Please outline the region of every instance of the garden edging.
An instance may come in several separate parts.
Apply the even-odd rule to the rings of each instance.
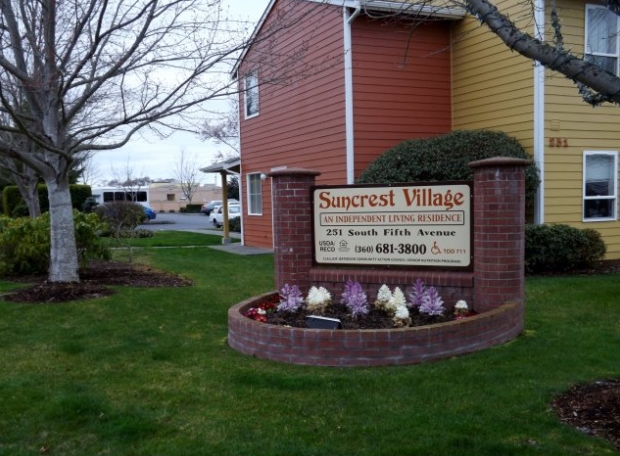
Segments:
[[[252,320],[242,314],[276,292],[271,292],[250,298],[231,307],[228,312],[228,344],[234,349],[242,353],[269,360],[304,365],[339,366],[371,366],[413,364],[474,352],[504,343],[516,337],[522,332],[524,319],[523,306],[519,303],[509,301],[494,309],[469,318],[425,326],[392,329],[334,330],[298,328],[273,325]]]

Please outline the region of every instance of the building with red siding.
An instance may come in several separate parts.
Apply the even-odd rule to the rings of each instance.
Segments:
[[[374,18],[373,11],[382,16],[396,12],[393,2],[378,2],[376,9],[342,7],[343,1],[308,1],[274,0],[268,6],[255,32],[255,42],[241,57],[234,71],[240,85],[241,182],[243,187],[243,240],[246,245],[272,248],[271,182],[264,175],[277,167],[302,167],[321,171],[317,184],[350,184],[381,153],[403,140],[435,135],[451,131],[450,61],[450,21],[464,16],[461,10],[441,10],[441,19],[424,22],[415,29],[416,40],[411,40],[411,26],[405,22]]]
[[[243,211],[243,243],[253,246],[273,248],[270,171],[281,167],[313,169],[320,172],[317,185],[352,184],[374,159],[403,140],[430,137],[458,129],[486,129],[502,131],[518,139],[539,167],[541,180],[533,215],[535,223],[560,223],[599,231],[607,246],[607,259],[620,258],[620,219],[618,209],[620,131],[616,128],[620,119],[618,107],[609,105],[593,109],[584,103],[572,81],[511,51],[489,30],[449,0],[422,1],[408,0],[271,0],[255,31],[252,45],[243,51],[232,73],[239,83],[240,95],[241,187]],[[558,0],[554,5],[563,22],[564,47],[590,59],[605,59],[613,73],[620,76],[620,17],[602,6],[590,4],[585,0]],[[533,0],[533,5],[519,0],[503,0],[494,4],[524,31],[544,42],[546,28],[551,31],[549,6],[542,0]]]

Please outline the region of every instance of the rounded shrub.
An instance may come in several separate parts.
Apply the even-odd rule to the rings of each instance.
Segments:
[[[532,160],[530,156],[516,139],[502,132],[483,130],[462,130],[431,138],[407,140],[395,146],[384,153],[368,166],[358,179],[357,184],[376,184],[437,181],[468,180],[473,179],[473,170],[468,166],[470,162],[498,156]],[[526,169],[526,201],[531,205],[540,181],[536,165],[532,162]]]
[[[50,217],[48,211],[41,216],[36,218],[23,217],[14,219],[0,216],[0,276],[15,275],[42,274],[48,270],[50,258]],[[98,235],[102,227],[100,220],[95,214],[86,214],[73,210],[76,245],[80,264],[84,266],[89,259],[110,259],[110,252],[107,246],[102,243]]]
[[[229,231],[232,232],[236,232],[240,233],[241,231],[241,218],[239,217],[235,217],[229,220]]]
[[[201,204],[188,204],[183,208],[181,208],[184,212],[189,213],[200,213],[202,206]]]
[[[606,247],[598,231],[591,229],[580,229],[559,223],[558,225],[525,225],[525,272],[529,274],[548,272],[564,272],[592,267],[604,258]]]
[[[137,229],[121,231],[120,237],[127,238],[137,239],[146,238],[152,238],[154,235],[153,231],[147,229],[141,228],[137,228]]]
[[[121,232],[134,229],[147,218],[144,212],[144,208],[138,203],[127,201],[115,201],[100,205],[95,207],[94,211],[107,226],[114,236],[119,237]]]

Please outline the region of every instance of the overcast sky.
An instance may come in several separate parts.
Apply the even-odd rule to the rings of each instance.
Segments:
[[[141,138],[138,134],[124,147],[116,150],[99,152],[95,155],[93,162],[100,179],[107,181],[115,177],[124,175],[128,165],[136,177],[148,176],[152,179],[173,177],[172,172],[178,159],[178,155],[182,149],[190,156],[197,155],[200,166],[207,166],[213,162],[218,146],[201,140],[191,133],[178,132],[164,140],[154,137]],[[257,23],[270,0],[222,0],[224,8],[228,8],[231,20],[249,20]],[[202,183],[219,183],[215,175],[206,175]],[[222,102],[221,107],[226,109],[227,104]]]

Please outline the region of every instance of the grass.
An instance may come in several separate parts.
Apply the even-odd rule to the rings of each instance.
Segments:
[[[121,247],[129,245],[133,247],[168,247],[175,246],[179,247],[186,246],[200,246],[217,245],[221,244],[221,236],[217,235],[208,235],[199,233],[176,231],[161,230],[154,232],[154,236],[150,238],[133,239],[127,238],[120,239]],[[104,238],[109,242],[112,247],[116,247],[118,243],[114,238]],[[239,239],[232,239],[232,242],[239,242]]]
[[[475,354],[426,364],[401,367],[337,369],[286,365],[252,358],[231,350],[226,343],[226,311],[233,303],[273,288],[272,255],[241,257],[211,249],[145,248],[142,257],[155,266],[193,277],[195,287],[154,289],[120,288],[113,297],[56,305],[21,305],[0,301],[0,455],[98,455],[364,455],[592,455],[617,454],[605,441],[590,437],[560,423],[548,405],[554,396],[576,383],[620,376],[620,316],[617,303],[620,286],[619,276],[528,279],[527,288],[526,332],[513,342]],[[204,243],[217,243],[217,236],[199,235]],[[0,289],[7,290],[14,284],[0,283]],[[155,239],[172,235],[157,232]],[[194,246],[196,238],[185,238]]]

